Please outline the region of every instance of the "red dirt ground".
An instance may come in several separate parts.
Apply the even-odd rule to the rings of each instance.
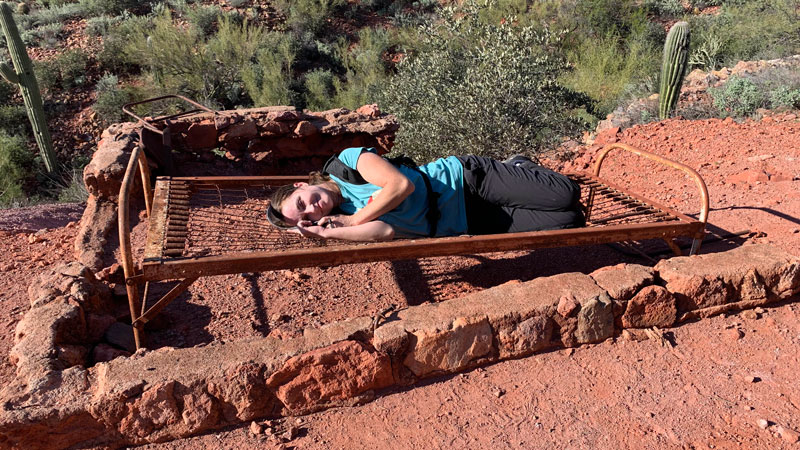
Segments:
[[[299,426],[300,434],[286,444],[298,448],[726,448],[794,448],[800,425],[800,359],[800,302],[794,302],[678,326],[669,331],[676,347],[662,347],[658,341],[621,337],[598,345],[555,351],[477,369],[461,375],[431,379],[418,386],[384,392],[373,403],[274,422],[275,427]],[[390,304],[402,306],[430,301],[442,301],[514,279],[524,280],[569,271],[585,271],[622,262],[649,263],[639,256],[623,254],[606,246],[587,247],[355,265],[203,279],[165,310],[168,325],[149,334],[154,345],[192,346],[215,339],[234,340],[247,337],[296,335],[302,328],[358,315],[372,315]],[[779,114],[759,121],[673,120],[640,126],[621,132],[617,139],[692,166],[705,178],[711,197],[710,231],[717,233],[751,231],[744,238],[704,245],[704,251],[718,251],[743,242],[769,242],[798,256],[800,250],[800,122],[794,114]],[[74,227],[48,229],[32,239],[29,232],[2,231],[0,261],[0,314],[0,352],[6,356],[13,343],[13,329],[27,307],[25,287],[41,267],[69,258]],[[694,215],[700,207],[694,184],[681,175],[619,154],[611,156],[603,175],[646,196]],[[253,435],[248,425],[169,443],[144,446],[151,449],[272,448],[276,441],[263,434]],[[37,229],[34,221],[22,223],[28,212],[0,211],[0,229]],[[578,159],[564,170],[580,169],[595,149],[579,149]],[[7,382],[14,369],[5,361],[0,368],[0,382]]]

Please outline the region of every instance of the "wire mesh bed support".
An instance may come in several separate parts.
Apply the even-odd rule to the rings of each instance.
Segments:
[[[592,174],[567,174],[581,186],[582,202],[586,208],[587,226],[583,228],[488,235],[414,239],[372,243],[358,243],[339,241],[314,241],[269,225],[264,216],[269,195],[275,187],[307,179],[295,176],[247,177],[159,177],[151,191],[146,159],[140,146],[134,149],[124,177],[119,199],[119,227],[121,256],[137,349],[143,346],[143,326],[200,277],[207,276],[380,261],[608,243],[661,238],[677,256],[683,253],[674,240],[679,237],[692,238],[691,255],[699,250],[705,231],[709,207],[708,193],[704,182],[697,172],[687,166],[618,142],[605,147],[599,154]],[[694,179],[700,193],[701,208],[697,219],[627,191],[599,177],[603,161],[611,150],[623,150],[683,171]],[[143,259],[138,266],[133,261],[128,213],[129,193],[138,168],[141,175],[148,218],[148,228]],[[149,282],[180,280],[175,287],[148,308],[147,301]],[[138,286],[144,284],[143,296],[140,300]]]

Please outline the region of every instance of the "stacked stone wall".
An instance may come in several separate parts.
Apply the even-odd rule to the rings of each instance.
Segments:
[[[624,264],[600,269],[590,274],[568,273],[522,282],[511,282],[450,301],[410,307],[393,314],[375,326],[372,318],[360,317],[305,330],[303,337],[286,340],[268,338],[179,349],[167,348],[117,358],[85,369],[80,363],[97,335],[87,323],[104,314],[103,300],[108,294],[85,267],[75,263],[55,269],[51,277],[44,276],[30,291],[32,308],[19,325],[12,357],[17,364],[18,378],[0,393],[0,445],[25,449],[102,445],[114,447],[175,439],[253,420],[308,413],[335,406],[355,405],[372,399],[388,387],[410,385],[428,377],[450,374],[506,359],[523,357],[548,349],[596,343],[618,336],[626,328],[670,327],[682,321],[736,309],[765,306],[800,293],[800,259],[768,245],[748,245],[727,252],[663,260],[654,267]]]

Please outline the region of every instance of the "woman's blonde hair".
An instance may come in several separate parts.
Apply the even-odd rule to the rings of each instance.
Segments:
[[[270,197],[270,204],[273,209],[280,211],[283,203],[288,197],[299,188],[291,184],[279,187]],[[319,185],[331,180],[329,176],[318,171],[309,173],[308,184],[311,185]]]

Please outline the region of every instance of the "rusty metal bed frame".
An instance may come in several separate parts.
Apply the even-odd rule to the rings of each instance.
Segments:
[[[704,181],[696,171],[682,164],[618,142],[607,146],[599,154],[591,174],[567,174],[582,186],[582,203],[586,206],[587,226],[583,228],[489,235],[415,239],[373,243],[316,242],[270,226],[263,215],[272,187],[306,179],[298,176],[242,177],[158,177],[154,189],[150,189],[150,174],[143,148],[138,145],[131,154],[119,195],[119,227],[121,262],[124,272],[136,347],[143,347],[143,326],[200,277],[217,275],[439,256],[445,256],[654,239],[664,240],[676,255],[682,253],[674,238],[687,237],[692,239],[690,255],[697,252],[704,237],[709,208],[708,192]],[[700,192],[701,208],[697,219],[629,192],[599,177],[603,162],[611,150],[623,150],[680,170],[693,178]],[[142,262],[135,265],[130,239],[129,197],[138,167],[141,176],[148,219],[148,229]],[[150,282],[180,280],[176,286],[149,307],[147,301]],[[145,287],[140,300],[139,287],[142,283]]]

